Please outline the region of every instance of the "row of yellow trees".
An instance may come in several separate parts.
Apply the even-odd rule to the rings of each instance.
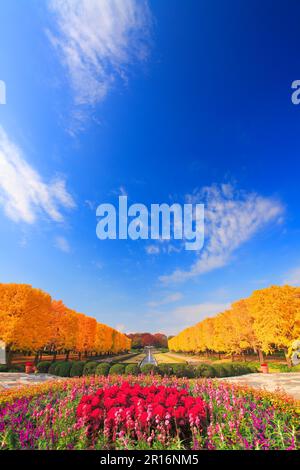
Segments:
[[[95,353],[99,354],[116,353],[129,350],[132,342],[127,336],[108,326],[98,322],[93,318],[77,312],[66,307],[63,302],[53,300],[49,294],[41,290],[25,284],[0,284],[0,340],[4,341],[9,355],[16,350],[37,353],[41,351],[70,353],[87,354]]]
[[[254,291],[250,297],[233,303],[229,309],[211,318],[207,318],[195,325],[184,330],[176,336],[169,340],[169,348],[174,351],[193,352],[210,352],[232,354],[242,354],[246,351],[251,350],[259,354],[260,360],[263,361],[263,353],[267,354],[283,349],[287,358],[288,348],[293,340],[300,337],[300,288],[288,286],[270,286],[272,287]]]

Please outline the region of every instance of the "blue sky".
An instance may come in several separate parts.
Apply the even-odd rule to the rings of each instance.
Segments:
[[[291,103],[291,82],[300,78],[299,33],[298,21],[300,9],[299,2],[260,1],[154,0],[147,2],[132,0],[44,0],[10,0],[1,9],[0,48],[0,79],[6,83],[6,105],[0,105],[0,238],[1,248],[0,281],[29,283],[47,290],[55,299],[63,299],[67,305],[124,331],[160,331],[173,334],[190,324],[224,309],[231,302],[269,284],[300,283],[299,154],[300,108]],[[205,245],[200,253],[185,251],[180,242],[115,240],[99,241],[96,236],[96,206],[108,202],[116,204],[121,194],[127,194],[130,203],[204,202],[206,206]]]

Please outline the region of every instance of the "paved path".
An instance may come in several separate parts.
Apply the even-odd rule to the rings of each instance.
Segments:
[[[280,390],[285,392],[295,398],[300,400],[300,373],[294,373],[277,373],[265,374],[257,373],[244,375],[235,377],[231,377],[220,379],[226,381],[243,385],[247,385],[251,387],[258,388],[263,388],[268,391],[272,391]]]
[[[0,394],[2,390],[9,389],[13,387],[21,387],[35,384],[45,382],[51,380],[65,380],[59,377],[47,374],[36,374],[14,373],[0,373]]]
[[[300,373],[280,373],[264,374],[257,373],[240,376],[218,379],[226,381],[256,388],[263,388],[269,391],[274,391],[279,390],[284,391],[295,398],[300,400]],[[44,382],[51,380],[64,380],[66,379],[46,374],[30,374],[28,375],[24,373],[0,373],[0,391],[14,387],[21,387]],[[150,350],[142,364],[155,364],[155,360],[152,355]]]

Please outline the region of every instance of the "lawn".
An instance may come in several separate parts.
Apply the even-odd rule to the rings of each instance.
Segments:
[[[132,363],[133,364],[137,364],[137,365],[145,358],[145,354],[143,353],[141,353],[127,359],[121,361],[117,361],[124,364],[128,364]]]
[[[283,395],[254,390],[206,379],[194,380],[141,375],[137,377],[129,376],[93,377],[95,376],[71,379],[61,382],[43,384],[22,389],[3,392],[0,396],[0,440],[2,449],[206,449],[211,450],[268,449],[293,450],[300,447],[296,437],[299,433],[299,403]]]
[[[154,353],[153,355],[158,364],[162,364],[162,363],[166,364],[185,363],[186,363],[186,360],[178,356],[178,357],[171,355],[173,354],[163,353]]]

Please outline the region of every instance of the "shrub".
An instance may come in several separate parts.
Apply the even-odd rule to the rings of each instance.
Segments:
[[[125,373],[125,364],[116,364],[112,365],[109,371],[109,374],[112,375],[116,375],[120,374],[121,375]]]
[[[185,364],[179,363],[177,364],[175,364],[172,366],[173,370],[173,374],[177,376],[178,377],[186,377],[190,378],[194,376],[194,368],[191,366]]]
[[[195,368],[195,376],[198,377],[208,378],[212,378],[216,376],[216,372],[214,368],[210,365],[205,363],[201,364],[198,364]]]
[[[72,366],[70,372],[70,377],[81,377],[83,374],[84,365],[87,363],[84,361],[74,361],[72,364]]]
[[[224,365],[219,364],[215,364],[214,367],[214,368],[216,372],[216,376],[222,378],[222,377],[226,377],[228,376],[228,372],[227,371],[223,366]]]
[[[69,377],[70,375],[70,371],[72,367],[72,362],[70,361],[62,361],[57,363],[57,366],[55,370],[55,375],[62,377]]]
[[[111,367],[112,366],[108,363],[99,363],[96,368],[95,370],[95,374],[101,376],[107,376]]]
[[[47,373],[50,367],[51,363],[51,361],[42,361],[37,364],[37,369],[39,373]]]
[[[57,375],[56,372],[56,370],[58,366],[59,362],[52,362],[48,370],[48,373],[52,375]]]
[[[132,375],[136,376],[139,375],[140,371],[140,369],[138,365],[136,364],[128,364],[125,368],[125,374],[128,375]]]
[[[224,363],[220,365],[223,370],[224,370],[227,377],[238,375],[240,375],[241,374],[240,369],[241,368],[237,365],[235,368],[232,363]]]
[[[88,361],[90,362],[86,362],[85,366],[84,364],[83,375],[94,375],[95,373],[96,368],[98,365],[98,363],[94,361]]]
[[[152,373],[155,374],[157,372],[158,368],[153,364],[146,364],[140,367],[141,371],[144,374],[148,374]]]
[[[4,364],[0,364],[0,372],[8,372],[8,366]]]
[[[13,364],[8,370],[8,372],[18,372],[18,373],[26,371],[25,370],[25,365],[23,364]]]
[[[158,373],[162,376],[171,376],[173,373],[173,366],[169,364],[165,364],[163,363],[158,365]]]

